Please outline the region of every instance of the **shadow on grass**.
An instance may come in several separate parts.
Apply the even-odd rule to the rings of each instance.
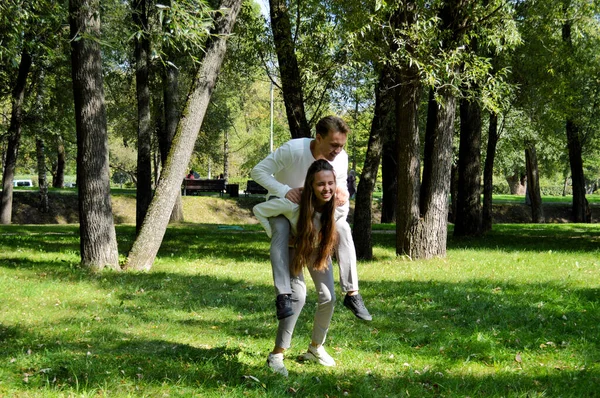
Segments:
[[[268,240],[263,236],[199,229],[169,229],[160,256],[174,253],[185,258],[229,258],[240,261],[240,277],[153,272],[142,274],[105,273],[95,277],[61,260],[51,261],[15,260],[1,266],[10,269],[35,269],[37,275],[62,281],[93,283],[116,299],[110,304],[103,304],[99,321],[95,321],[84,299],[73,310],[76,316],[44,323],[44,331],[25,326],[0,326],[0,372],[19,376],[5,380],[3,385],[34,393],[51,390],[91,394],[101,389],[152,395],[152,389],[183,395],[202,394],[241,396],[247,394],[289,395],[292,387],[296,396],[343,396],[345,391],[352,396],[593,396],[600,381],[600,289],[573,289],[559,283],[512,284],[477,281],[458,283],[399,281],[363,281],[362,292],[375,320],[371,323],[360,323],[338,302],[327,345],[339,349],[338,368],[331,370],[312,365],[292,366],[290,379],[284,381],[264,368],[265,353],[255,348],[274,338],[275,332],[271,284],[253,284],[243,278],[243,261],[268,261]],[[548,245],[554,250],[582,251],[591,244],[561,243],[571,234],[549,237],[545,231],[527,227],[509,246],[514,250],[533,250]],[[46,251],[79,249],[68,228],[64,234],[45,234],[12,243]],[[293,352],[298,352],[310,334],[315,299],[313,290],[297,327]],[[160,322],[173,324],[174,334],[146,333]],[[393,236],[377,235],[377,243],[393,246]],[[209,335],[231,342],[211,346],[206,344]],[[500,241],[516,233],[508,229],[496,231]],[[74,339],[68,328],[82,328],[81,338]],[[119,231],[133,239],[132,228]],[[584,240],[593,241],[597,238],[590,233]],[[474,242],[485,248],[484,238]],[[254,381],[246,375],[256,376],[261,382]],[[17,240],[19,234],[6,236]]]
[[[458,395],[495,396],[589,396],[599,381],[600,290],[595,288],[577,290],[554,284],[492,285],[485,282],[456,283],[393,281],[363,282],[363,294],[375,320],[371,323],[358,322],[339,302],[329,336],[328,347],[339,348],[339,369],[329,370],[312,364],[295,367],[289,380],[282,380],[263,366],[266,352],[257,352],[261,340],[274,338],[276,323],[273,316],[272,287],[268,285],[252,285],[240,278],[155,272],[146,274],[104,274],[100,277],[87,279],[83,271],[67,269],[62,265],[65,272],[73,275],[72,280],[91,281],[115,298],[113,304],[104,304],[98,321],[94,321],[85,301],[72,309],[77,316],[44,324],[45,330],[0,326],[0,358],[5,365],[18,356],[19,370],[12,369],[28,381],[18,388],[31,391],[51,390],[89,392],[104,388],[114,391],[116,384],[129,386],[126,391],[145,390],[167,385],[177,390],[238,396],[248,391],[284,394],[292,387],[296,396],[341,395],[346,391],[353,396],[453,396]],[[299,352],[310,333],[315,302],[314,291],[298,324],[293,352]],[[176,332],[165,336],[149,332],[160,322],[173,324]],[[233,343],[215,346],[205,345],[208,334]],[[73,339],[68,328],[82,328],[81,338]],[[548,354],[553,362],[538,366]],[[522,364],[514,361],[516,353],[522,353]],[[182,336],[190,336],[191,343],[180,343]],[[470,372],[471,366],[488,370]],[[261,381],[255,382],[246,375],[253,375]],[[25,269],[41,266],[24,264]]]
[[[453,225],[449,227],[447,243],[447,250],[456,249],[494,250],[545,252],[543,251],[564,252],[594,252],[599,250],[600,244],[600,224],[502,224],[493,226],[493,230],[481,237],[459,238],[453,236]],[[378,245],[395,251],[396,244],[394,230],[386,233],[377,233],[373,234],[374,245]]]

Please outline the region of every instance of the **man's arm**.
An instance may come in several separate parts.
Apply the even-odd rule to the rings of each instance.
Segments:
[[[285,163],[286,153],[288,150],[285,144],[274,152],[270,154],[253,168],[251,172],[251,178],[268,190],[269,195],[284,198],[291,188],[287,185],[279,182],[275,179],[273,175],[287,166]]]

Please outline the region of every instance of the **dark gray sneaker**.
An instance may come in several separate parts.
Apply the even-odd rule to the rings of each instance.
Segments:
[[[351,310],[354,315],[360,319],[367,321],[371,321],[372,317],[369,312],[365,306],[364,302],[360,294],[357,294],[350,297],[347,293],[343,302],[344,306]]]
[[[294,314],[292,307],[291,294],[279,294],[276,299],[276,306],[277,318],[280,320],[288,317]]]

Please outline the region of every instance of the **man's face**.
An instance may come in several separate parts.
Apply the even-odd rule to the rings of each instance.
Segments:
[[[341,152],[347,140],[347,134],[339,132],[330,132],[324,137],[319,134],[316,135],[315,142],[315,159],[325,159],[329,161],[333,161],[337,155]]]

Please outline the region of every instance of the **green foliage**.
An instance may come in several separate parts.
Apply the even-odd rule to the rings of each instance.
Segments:
[[[8,396],[56,397],[72,395],[241,397],[341,395],[379,397],[401,395],[427,397],[450,396],[552,396],[577,397],[594,395],[599,381],[599,270],[596,225],[498,225],[484,238],[459,240],[450,237],[447,258],[428,261],[409,261],[395,256],[393,233],[374,233],[376,262],[359,264],[362,295],[375,318],[372,323],[360,323],[338,302],[326,346],[339,365],[331,369],[298,362],[296,358],[308,345],[315,301],[314,290],[309,283],[308,302],[300,317],[286,361],[291,376],[284,380],[264,366],[267,353],[272,349],[276,328],[266,235],[199,225],[169,228],[152,273],[124,274],[109,272],[94,276],[79,268],[77,226],[0,226],[0,300],[4,305],[0,318],[0,348],[6,360],[0,364],[0,394]],[[121,253],[130,246],[136,232],[132,226],[117,227]]]
[[[566,2],[555,0],[544,2],[520,2],[517,8],[519,27],[525,44],[516,51],[513,62],[514,77],[520,88],[517,104],[531,115],[532,120],[543,134],[564,136],[564,123],[567,118],[573,119],[581,129],[584,148],[590,145],[597,149],[598,131],[600,121],[596,107],[600,100],[600,83],[597,78],[600,73],[600,59],[599,55],[600,41],[600,22],[597,17],[600,10],[598,3],[581,0]],[[564,35],[564,30],[568,26],[570,30],[570,41]]]
[[[460,5],[439,0],[435,1],[395,2],[379,2],[374,10],[367,7],[355,8],[355,29],[351,35],[353,48],[365,53],[377,64],[386,64],[401,68],[408,65],[417,67],[423,84],[432,88],[451,87],[457,95],[465,95],[476,99],[489,109],[498,110],[512,89],[506,81],[507,69],[493,69],[491,54],[497,55],[513,48],[520,43],[520,37],[514,22],[512,4],[500,0],[484,2],[478,1],[464,1]],[[451,19],[456,26],[444,26],[443,13],[454,13]],[[369,18],[363,18],[366,13]],[[357,23],[362,20],[362,26]]]

